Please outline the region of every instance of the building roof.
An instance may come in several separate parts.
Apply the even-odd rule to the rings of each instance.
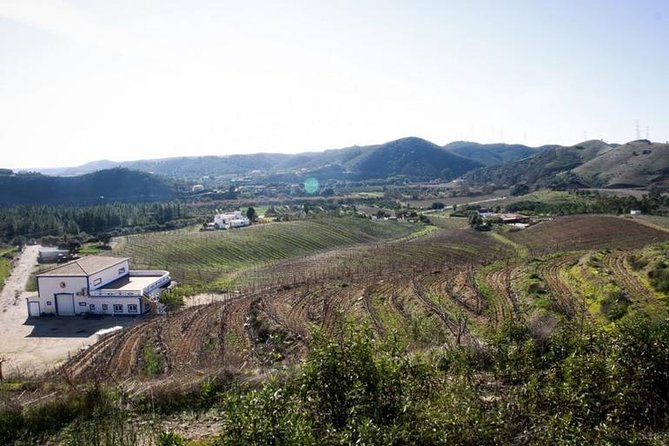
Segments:
[[[108,268],[119,264],[125,261],[129,260],[129,258],[116,257],[110,256],[87,256],[66,263],[44,272],[37,276],[88,276]]]
[[[55,247],[40,247],[38,251],[41,253],[46,252],[46,253],[51,252],[70,252],[66,249],[62,249]]]

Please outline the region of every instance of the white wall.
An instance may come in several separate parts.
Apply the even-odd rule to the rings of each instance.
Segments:
[[[78,299],[75,296],[75,312],[80,313],[84,312],[94,314],[117,315],[136,315],[143,314],[144,308],[140,298],[134,297],[90,297]],[[137,312],[128,312],[128,305],[136,305],[137,309]],[[122,305],[122,312],[114,312],[114,304],[118,305]],[[102,307],[106,304],[106,309]],[[81,305],[80,303],[84,303],[86,305]]]
[[[115,280],[128,274],[129,272],[129,267],[128,260],[125,260],[112,267],[108,268],[90,276],[89,277],[89,284],[90,290],[93,290],[104,287],[107,284]],[[123,268],[123,273],[118,271]],[[99,278],[100,282],[96,284]]]
[[[137,297],[90,297],[86,293],[82,293],[82,289],[86,290],[87,284],[86,277],[75,277],[71,276],[67,277],[51,277],[47,276],[38,278],[38,289],[39,293],[38,298],[40,302],[40,310],[42,314],[56,314],[56,301],[55,294],[73,294],[74,300],[74,308],[75,314],[87,313],[116,315],[138,315],[143,313],[145,309],[142,305],[141,298]],[[137,306],[137,312],[128,312],[128,304],[132,304]],[[115,304],[124,306],[121,312],[114,312],[114,306]],[[107,306],[103,310],[103,304]],[[65,284],[64,288],[61,284]]]
[[[85,296],[87,289],[87,282],[85,277],[61,276],[62,277],[52,276],[47,276],[43,277],[38,277],[38,289],[41,312],[45,314],[55,314],[56,310],[55,294],[68,293],[74,294],[75,304],[75,312],[77,312],[77,298],[86,297],[81,295],[83,288]]]

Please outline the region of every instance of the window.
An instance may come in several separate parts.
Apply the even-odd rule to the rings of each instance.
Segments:
[[[108,304],[102,304],[102,309],[103,311],[107,311],[108,309]]]
[[[101,284],[102,280],[102,278],[98,278],[94,280],[94,286],[97,285]]]
[[[93,311],[95,310],[95,304],[90,304],[89,307],[90,310]]]
[[[46,301],[46,305],[49,306],[53,305],[52,304],[52,301]]]
[[[125,273],[126,272],[126,268],[124,267],[120,268],[119,267],[118,274],[120,275]]]
[[[123,304],[114,304],[113,307],[114,313],[122,313],[123,311]]]
[[[85,302],[79,302],[79,306],[83,307],[87,306],[87,303]]]
[[[135,304],[128,304],[128,312],[131,313],[137,313],[137,305]]]

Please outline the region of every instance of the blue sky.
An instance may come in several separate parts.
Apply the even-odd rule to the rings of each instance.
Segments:
[[[77,165],[97,159],[127,160],[173,156],[268,152],[295,152],[379,143],[406,136],[420,136],[441,145],[456,140],[529,144],[574,144],[589,138],[621,143],[635,139],[637,120],[641,136],[664,142],[669,138],[669,1],[308,1],[148,1],[0,0],[0,145],[4,157],[0,166],[19,168]]]

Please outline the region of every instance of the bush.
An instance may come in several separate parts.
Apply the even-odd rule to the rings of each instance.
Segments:
[[[656,291],[663,292],[669,292],[669,270],[664,262],[658,262],[653,270],[651,270],[648,274],[651,284]]]
[[[517,196],[524,195],[528,194],[530,191],[530,189],[528,185],[523,183],[519,183],[512,186],[510,190],[510,194],[513,196]]]

